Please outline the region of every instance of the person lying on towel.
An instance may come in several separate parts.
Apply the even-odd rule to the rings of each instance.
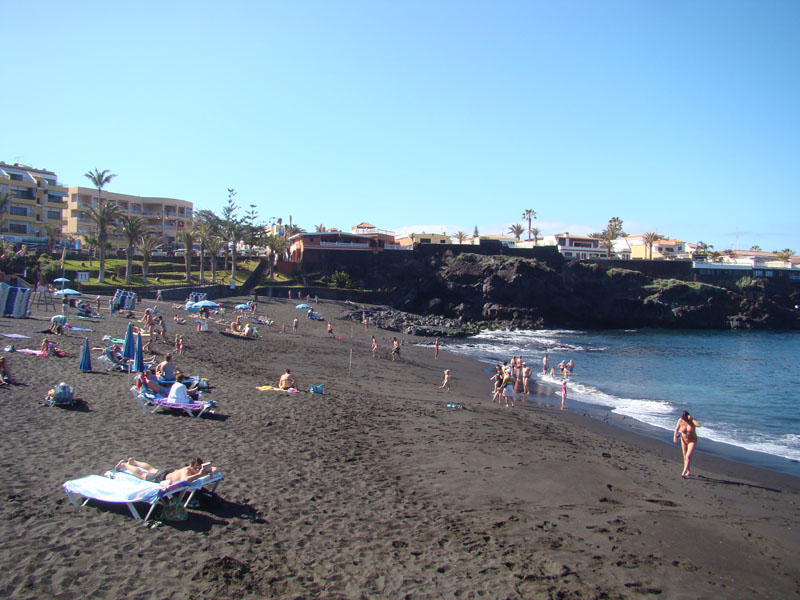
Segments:
[[[155,483],[165,482],[170,483],[176,483],[181,481],[190,482],[210,474],[214,473],[218,470],[209,463],[204,464],[200,457],[194,457],[186,467],[172,469],[168,468],[158,469],[147,463],[130,458],[119,461],[115,467],[115,470],[129,473],[140,479]]]

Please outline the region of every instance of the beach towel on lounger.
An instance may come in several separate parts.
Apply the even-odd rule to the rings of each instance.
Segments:
[[[165,498],[186,489],[188,484],[181,482],[166,485],[149,482],[133,477],[116,477],[112,478],[94,475],[68,481],[63,484],[63,488],[74,505],[79,506],[84,505],[91,499],[107,502],[126,504],[135,519],[141,518],[133,503],[140,502],[149,504],[150,508],[144,519],[148,519],[157,505]],[[83,502],[79,502],[79,497],[85,498]]]

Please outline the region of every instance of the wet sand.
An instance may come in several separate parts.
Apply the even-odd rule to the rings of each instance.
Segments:
[[[80,373],[78,357],[85,335],[98,347],[104,334],[123,337],[127,320],[117,316],[93,321],[69,319],[92,332],[68,331],[59,343],[76,358],[45,358],[4,352],[18,384],[0,390],[3,431],[0,441],[0,564],[0,596],[15,598],[533,598],[689,598],[796,598],[800,579],[798,521],[799,479],[696,453],[691,480],[680,479],[680,450],[536,401],[511,409],[492,404],[484,367],[467,358],[414,345],[415,338],[403,335],[402,362],[389,361],[392,332],[364,328],[339,317],[352,307],[327,301],[315,307],[333,323],[336,339],[327,338],[325,321],[312,322],[293,307],[298,301],[261,299],[258,313],[277,320],[273,327],[260,327],[264,338],[250,342],[220,335],[220,324],[207,333],[196,332],[192,322],[177,326],[170,303],[160,302],[171,336],[184,333],[186,355],[175,360],[184,371],[208,377],[219,409],[212,418],[144,414],[129,394],[130,376],[105,370],[93,351],[93,373]],[[196,453],[225,473],[217,505],[191,509],[188,520],[145,527],[121,505],[72,506],[60,486],[64,481],[110,469],[119,459],[132,456],[160,467],[181,466]],[[32,319],[0,319],[0,333],[31,335],[31,339],[2,339],[2,346],[38,348],[52,312],[34,309]],[[37,403],[49,387],[62,380],[75,385],[76,395],[88,401],[88,410],[45,407]],[[274,383],[288,366],[306,391],[310,383],[324,385],[324,396],[260,391],[256,387]],[[452,393],[436,391],[446,367],[452,370]],[[290,333],[293,316],[300,317],[299,335],[281,334],[281,323]],[[377,336],[382,356],[371,357],[370,335]],[[463,410],[446,408],[448,401],[465,405]],[[163,353],[172,345],[156,343]],[[231,307],[244,299],[225,300]]]

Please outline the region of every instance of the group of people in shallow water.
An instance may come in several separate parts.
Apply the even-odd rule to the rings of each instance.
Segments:
[[[490,379],[494,384],[492,392],[492,402],[505,403],[505,407],[513,407],[515,401],[521,394],[524,400],[531,392],[530,386],[534,371],[522,360],[521,356],[513,356],[511,360],[495,366],[495,372]],[[572,374],[575,362],[571,359],[567,362],[562,361],[559,365],[563,378],[561,389],[561,410],[564,410],[567,393],[567,378]],[[548,358],[546,353],[542,361],[542,373],[547,374]],[[554,373],[554,367],[550,373]]]

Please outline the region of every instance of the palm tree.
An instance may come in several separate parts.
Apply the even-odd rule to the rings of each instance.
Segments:
[[[204,258],[209,239],[215,234],[215,228],[210,223],[203,221],[199,222],[195,222],[194,231],[195,236],[199,243],[200,247],[200,257],[199,261],[200,275],[200,282],[204,282],[205,268]]]
[[[508,232],[512,234],[515,238],[515,239],[519,241],[521,237],[525,230],[524,226],[520,224],[514,224],[508,228]]]
[[[775,253],[778,259],[784,262],[784,263],[788,263],[791,259],[794,254],[793,250],[790,248],[786,248],[782,250]]]
[[[96,169],[84,174],[98,190],[98,206],[85,209],[82,214],[93,221],[97,229],[97,235],[100,263],[99,268],[98,283],[104,283],[105,277],[105,255],[108,232],[109,227],[113,227],[122,216],[123,212],[117,204],[110,201],[102,201],[102,189],[117,175],[111,173],[107,170],[100,171]]]
[[[315,232],[325,232],[326,230],[324,224],[318,224],[320,225],[315,225]]]
[[[454,236],[458,242],[458,244],[462,244],[465,239],[467,239],[468,235],[465,232],[461,231],[457,231],[454,235]]]
[[[652,261],[652,252],[653,244],[664,237],[659,234],[654,232],[648,232],[644,234],[643,238],[646,248],[649,248],[649,257]]]
[[[138,246],[142,254],[142,278],[143,284],[147,284],[150,259],[153,251],[161,247],[162,243],[155,230],[148,228],[142,234],[138,242],[139,246]]]
[[[11,196],[9,192],[2,192],[0,195],[0,232],[2,229],[2,227],[7,218],[8,212],[8,206],[12,196]]]
[[[529,233],[532,233],[534,241],[534,245],[538,245],[538,238],[540,234],[540,229],[535,227],[531,229],[530,228]]]
[[[283,254],[289,246],[289,242],[285,237],[270,234],[265,237],[265,246],[270,252],[269,262],[270,272],[270,280],[274,279],[273,270],[273,266],[275,259]]]
[[[134,249],[140,241],[143,235],[147,232],[156,233],[140,216],[124,216],[120,230],[127,243],[126,252],[127,257],[126,266],[126,270],[125,285],[130,285],[132,277],[132,266]]]
[[[59,240],[61,233],[61,225],[56,224],[52,223],[46,223],[43,227],[44,232],[47,239],[48,253],[52,254],[54,252],[55,244]]]
[[[211,278],[212,283],[216,281],[216,269],[217,263],[216,259],[220,251],[226,244],[225,240],[221,237],[217,235],[213,235],[206,240],[206,248],[210,256],[211,264],[212,280]]]
[[[762,248],[758,245],[754,245],[750,247],[750,251],[758,251],[758,252],[762,251]]]
[[[696,253],[700,253],[704,254],[707,253],[714,248],[714,246],[709,244],[707,244],[701,241],[698,241],[696,245]]]
[[[95,226],[96,230],[97,247],[99,252],[99,268],[98,283],[104,283],[105,271],[105,258],[106,250],[109,245],[108,238],[108,229],[115,227],[117,222],[123,217],[123,211],[117,204],[108,200],[101,200],[96,207],[85,208],[82,212],[83,215],[92,220]]]
[[[286,237],[290,237],[299,233],[303,233],[306,231],[299,226],[295,224],[290,224],[285,227]]]
[[[536,218],[536,212],[532,209],[527,209],[523,211],[522,216],[523,219],[527,220],[528,240],[530,240],[532,231],[531,226],[531,221]]]
[[[185,259],[185,282],[191,282],[191,261],[195,237],[194,231],[190,229],[184,229],[177,233],[177,239],[186,246]]]

